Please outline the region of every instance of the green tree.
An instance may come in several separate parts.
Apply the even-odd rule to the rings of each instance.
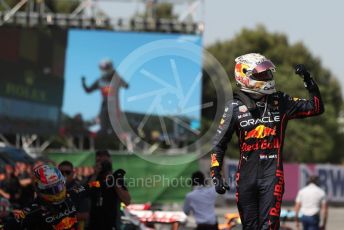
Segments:
[[[175,19],[177,16],[173,14],[173,5],[170,3],[158,3],[156,6],[155,17],[159,19]]]
[[[152,4],[147,4],[145,11],[143,14],[139,14],[135,16],[141,18],[159,19],[175,19],[176,17],[177,16],[173,14],[173,5],[170,3],[150,3]]]
[[[231,41],[217,42],[206,49],[215,56],[224,67],[235,90],[234,69],[234,60],[236,57],[246,53],[254,52],[263,54],[272,60],[277,68],[275,75],[277,90],[285,92],[292,96],[302,98],[308,98],[308,93],[304,88],[302,80],[294,74],[293,66],[300,63],[305,65],[310,71],[312,75],[319,85],[325,105],[325,113],[321,116],[308,119],[295,120],[289,123],[286,135],[284,150],[284,158],[286,161],[299,162],[329,162],[338,163],[340,155],[336,146],[343,141],[338,132],[337,123],[337,117],[339,116],[340,106],[343,102],[341,93],[341,89],[337,80],[333,75],[330,70],[324,68],[319,58],[313,56],[301,42],[294,44],[289,44],[286,35],[277,33],[270,33],[262,26],[258,26],[254,29],[243,29]],[[209,78],[205,73],[203,83],[203,102],[211,101],[216,94]],[[229,150],[229,157],[238,157],[237,138],[233,138]],[[205,128],[207,123],[212,120],[215,108],[214,108],[203,113]]]
[[[8,7],[12,7],[16,5],[16,4],[20,2],[20,0],[6,0],[3,2],[1,2],[0,7],[0,11],[6,10],[5,6]]]
[[[49,9],[56,13],[72,13],[80,3],[82,1],[80,0],[67,1],[65,0],[45,0],[45,3]]]

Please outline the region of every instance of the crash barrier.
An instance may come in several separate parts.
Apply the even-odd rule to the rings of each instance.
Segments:
[[[186,194],[191,189],[189,177],[195,171],[199,169],[209,176],[210,159],[206,157],[197,161],[193,161],[185,164],[171,165],[160,165],[153,162],[157,162],[157,158],[166,156],[152,156],[153,160],[151,162],[143,159],[135,155],[129,155],[125,153],[112,154],[113,169],[122,168],[127,171],[126,177],[130,191],[136,203],[153,202],[183,202]],[[307,164],[285,163],[284,168],[285,186],[284,201],[294,201],[297,194],[298,190],[305,186],[309,175],[319,175],[319,181],[320,185],[326,192],[330,202],[340,204],[344,203],[344,166],[325,164]],[[70,160],[76,166],[94,166],[94,152],[78,152],[76,153],[52,153],[48,154],[49,158],[58,163],[64,160]],[[230,185],[231,189],[226,195],[226,199],[235,200],[235,175],[238,161],[231,159],[225,159],[224,164],[224,173]],[[175,156],[168,156],[170,162],[184,158],[194,157],[193,153]]]
[[[129,189],[131,195],[134,203],[141,203],[150,202],[154,203],[177,202],[183,202],[185,198],[186,193],[191,190],[191,174],[199,169],[198,162],[187,160],[195,157],[193,153],[173,156],[155,156],[157,155],[146,157],[143,159],[134,154],[122,153],[111,154],[114,171],[120,167],[126,171],[126,184]],[[95,156],[94,152],[80,152],[66,153],[57,152],[47,154],[48,158],[57,163],[59,163],[65,160],[71,161],[75,167],[84,166],[93,166],[95,161]],[[152,163],[155,162],[165,162],[167,161],[171,163],[176,162],[189,162],[183,164],[171,165]]]

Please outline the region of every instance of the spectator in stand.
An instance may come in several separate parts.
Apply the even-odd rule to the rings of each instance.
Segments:
[[[117,170],[112,174],[112,169],[111,156],[107,150],[100,150],[96,152],[96,160],[95,171],[93,175],[91,176],[89,181],[101,180],[105,180],[110,175],[114,175],[115,183],[115,189],[100,188],[100,191],[94,191],[91,195],[91,206],[90,219],[89,230],[96,230],[100,229],[105,230],[121,229],[121,219],[120,206],[122,201],[126,205],[130,204],[131,197],[124,183],[124,170],[120,169]]]
[[[94,168],[89,166],[82,166],[84,167],[79,167],[78,170],[78,179],[79,177],[82,184],[83,184],[87,183],[92,175],[94,175]]]
[[[188,216],[191,212],[196,220],[197,226],[196,230],[217,230],[218,228],[217,219],[215,211],[215,203],[217,195],[216,191],[215,191],[214,187],[206,187],[205,182],[205,177],[203,173],[199,171],[192,173],[192,183],[193,191],[189,192],[186,196],[183,210]]]
[[[18,178],[15,176],[14,171],[14,167],[8,164],[9,165],[5,165],[5,178],[1,181],[0,186],[0,195],[4,198],[9,200],[13,207],[14,208],[20,208],[20,200],[19,202],[21,191],[21,187]]]
[[[11,208],[11,205],[9,201],[7,199],[0,197],[0,226],[8,220],[11,210],[12,212]]]
[[[302,215],[301,219],[303,226],[303,230],[320,230],[318,229],[324,230],[326,227],[327,218],[328,214],[328,209],[325,191],[319,187],[318,182],[318,176],[310,176],[308,180],[307,186],[301,189],[298,193],[296,198],[295,211],[295,218],[297,229],[301,228],[298,219],[299,213],[300,211]],[[320,220],[322,216],[322,222]]]
[[[74,169],[75,179],[79,181],[83,184],[84,179],[81,172],[82,172],[82,167],[78,166],[80,167],[75,167]]]
[[[32,175],[33,167],[32,169],[33,165],[31,164],[27,164],[25,170],[27,175],[31,175],[30,176],[32,179]]]
[[[94,174],[94,168],[92,167],[86,166],[88,167],[84,167],[83,169],[83,173],[82,171],[84,177],[88,177],[87,178]]]
[[[21,187],[20,192],[19,203],[21,208],[25,207],[34,201],[35,196],[35,192],[34,187],[31,169],[31,165],[29,164],[24,163],[20,162],[17,162],[16,165],[16,173],[15,173],[19,181]],[[29,167],[30,171],[29,173],[28,169]]]
[[[63,161],[58,165],[58,169],[59,169],[66,180],[66,185],[67,191],[71,190],[73,187],[80,186],[80,182],[76,180],[74,176],[74,168],[73,164],[69,161]],[[89,200],[86,196],[85,198],[80,200],[76,205],[77,212],[76,216],[79,223],[79,230],[81,230],[85,229],[85,226],[89,218],[90,206],[90,202]]]

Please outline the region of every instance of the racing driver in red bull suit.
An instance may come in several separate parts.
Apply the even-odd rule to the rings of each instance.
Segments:
[[[219,194],[224,194],[229,187],[222,178],[221,172],[223,160],[228,143],[235,131],[239,139],[240,158],[236,175],[236,196],[237,204],[243,226],[243,229],[279,229],[279,222],[282,198],[284,191],[283,158],[282,153],[285,132],[288,121],[292,119],[309,117],[319,115],[324,112],[324,108],[320,93],[317,85],[303,65],[297,65],[294,72],[303,78],[305,87],[309,93],[309,100],[293,98],[282,92],[276,92],[274,77],[275,66],[271,61],[262,55],[254,53],[239,56],[235,61],[235,78],[240,89],[234,96],[233,100],[227,103],[223,116],[214,139],[213,148],[211,152],[211,174],[216,190]]]
[[[112,96],[114,100],[113,104],[115,109],[114,114],[115,114],[114,121],[119,122],[120,120],[121,112],[119,100],[119,91],[121,87],[128,88],[129,84],[122,78],[119,75],[115,69],[111,60],[106,59],[99,62],[99,68],[101,71],[101,77],[97,80],[90,86],[87,86],[85,77],[82,77],[82,85],[86,93],[91,93],[96,90],[100,90],[103,99],[102,102],[99,116],[101,129],[100,132],[107,134],[111,134],[113,130],[109,119],[108,110],[108,96]],[[111,81],[114,83],[111,86]]]
[[[65,179],[60,170],[55,167],[44,165],[39,165],[34,168],[34,181],[37,197],[33,203],[21,210],[17,210],[13,211],[13,218],[9,219],[0,229],[9,230],[77,230],[78,226],[76,203],[81,199],[89,194],[92,190],[104,187],[111,189],[113,183],[104,181],[104,182],[97,181],[91,182],[86,186],[77,185],[70,190],[66,191]]]

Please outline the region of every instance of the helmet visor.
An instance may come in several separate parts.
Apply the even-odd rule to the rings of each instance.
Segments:
[[[273,74],[271,70],[266,70],[266,71],[258,73],[252,74],[252,78],[255,80],[260,81],[269,81],[273,80]]]
[[[107,61],[105,62],[101,62],[99,65],[100,70],[103,71],[111,71],[113,68],[112,63]]]
[[[55,185],[54,186],[43,189],[40,189],[40,193],[47,195],[56,195],[62,192],[65,188],[65,184],[63,183],[59,183]]]
[[[107,71],[111,70],[111,67],[105,64],[101,64],[99,67],[101,71]]]
[[[274,72],[275,68],[275,65],[269,60],[265,60],[267,61],[264,61],[259,64],[252,70],[252,74],[255,74],[263,72],[267,70],[273,70]]]

